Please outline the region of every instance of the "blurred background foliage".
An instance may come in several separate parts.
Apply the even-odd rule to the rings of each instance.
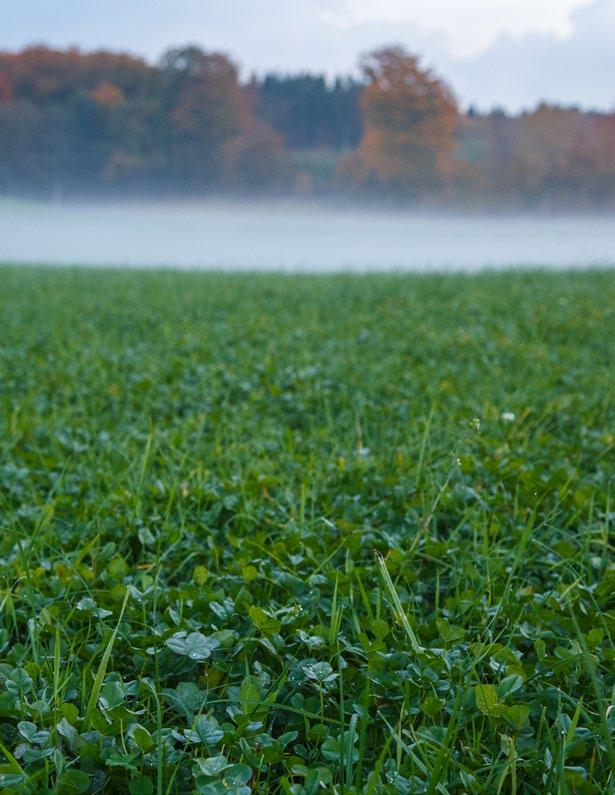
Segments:
[[[0,194],[61,196],[104,192],[133,195],[197,195],[214,192],[334,195],[401,200],[430,205],[525,206],[591,208],[612,206],[615,199],[615,114],[544,105],[514,116],[497,109],[484,115],[470,108],[462,112],[450,88],[401,47],[387,47],[362,57],[360,77],[342,76],[330,80],[321,74],[268,74],[243,80],[236,65],[226,55],[192,46],[168,50],[156,65],[123,53],[58,50],[37,46],[13,53],[0,53]]]

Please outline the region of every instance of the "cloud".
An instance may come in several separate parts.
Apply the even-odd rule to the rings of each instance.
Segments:
[[[469,57],[488,47],[500,33],[506,32],[513,36],[519,36],[529,33],[548,32],[563,35],[571,31],[570,15],[573,10],[587,3],[589,0],[412,0],[334,0],[345,9],[348,17],[365,21],[378,21],[387,20],[394,24],[411,23],[429,31],[435,27],[446,36],[451,55]]]
[[[572,31],[564,38],[553,34],[529,34],[515,38],[503,34],[483,53],[468,59],[443,59],[442,65],[460,96],[467,102],[473,102],[484,108],[500,105],[516,110],[533,106],[540,100],[570,105],[578,104],[586,108],[615,109],[615,46],[615,0],[596,0],[571,15]]]

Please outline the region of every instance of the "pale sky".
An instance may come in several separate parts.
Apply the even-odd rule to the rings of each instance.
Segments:
[[[15,49],[30,43],[128,50],[155,60],[168,45],[190,43],[229,52],[245,72],[313,70],[334,73],[354,71],[359,53],[383,44],[399,42],[423,57],[424,63],[433,67],[451,84],[463,104],[474,103],[485,109],[500,104],[512,109],[532,106],[541,99],[598,108],[615,109],[615,0],[0,0],[0,49]]]

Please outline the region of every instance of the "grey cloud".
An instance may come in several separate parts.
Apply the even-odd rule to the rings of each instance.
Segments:
[[[590,108],[611,109],[615,108],[615,0],[595,0],[572,15],[573,32],[564,39],[548,34],[532,34],[517,38],[502,35],[484,52],[468,60],[443,59],[442,64],[461,97],[467,102],[473,102],[484,108],[502,105],[516,110],[533,106],[540,100]]]

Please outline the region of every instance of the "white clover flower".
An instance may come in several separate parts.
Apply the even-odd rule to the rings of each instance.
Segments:
[[[513,412],[507,411],[503,412],[502,411],[501,417],[502,421],[507,422],[513,422],[516,418],[516,416]]]

